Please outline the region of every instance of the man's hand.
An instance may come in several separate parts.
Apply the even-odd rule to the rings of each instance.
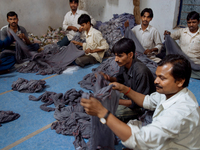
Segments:
[[[110,76],[102,72],[99,72],[99,74],[101,74],[104,78],[106,80],[110,81]]]
[[[81,26],[79,29],[79,32],[82,32],[83,30],[83,28]]]
[[[129,27],[129,21],[127,20],[124,24],[125,28]]]
[[[75,40],[71,41],[73,44],[82,46],[82,43],[77,41],[73,41]]]
[[[22,33],[17,36],[21,39],[25,39],[25,37],[24,33]]]
[[[172,33],[168,31],[166,29],[164,32],[164,35],[170,35]]]
[[[152,49],[146,49],[144,52],[145,55],[150,54],[153,52]]]
[[[112,87],[112,89],[117,90],[121,93],[126,93],[129,89],[130,88],[126,86],[117,82],[114,82],[109,84],[115,85]]]
[[[89,48],[85,50],[86,55],[87,54],[90,53],[93,53],[93,51]]]
[[[94,116],[96,116],[100,118],[103,118],[106,114],[108,111],[105,107],[103,107],[101,103],[96,99],[92,97],[89,98],[91,99],[86,99],[82,98],[80,103],[84,108],[87,114]]]
[[[74,26],[68,26],[67,30],[74,30],[72,31],[78,32],[79,30]]]

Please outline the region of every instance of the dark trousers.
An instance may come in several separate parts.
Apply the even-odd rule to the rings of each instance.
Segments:
[[[70,42],[67,36],[65,36],[62,40],[57,42],[57,45],[61,46],[60,47],[64,46],[68,46]]]

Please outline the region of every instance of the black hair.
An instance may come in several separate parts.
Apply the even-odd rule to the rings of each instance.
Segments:
[[[18,15],[13,11],[11,11],[7,13],[7,20],[10,15],[12,17],[15,16],[18,18]]]
[[[191,75],[191,65],[190,63],[184,56],[176,54],[170,54],[168,55],[158,63],[158,66],[162,66],[168,63],[172,64],[173,67],[171,71],[171,75],[174,77],[175,81],[175,82],[180,80],[181,79],[185,79],[185,83],[184,81],[183,87],[187,87],[188,86]]]
[[[187,20],[188,22],[191,18],[191,20],[196,20],[197,19],[199,23],[199,13],[195,12],[197,11],[194,11],[190,12],[187,16]]]
[[[81,24],[90,22],[91,25],[91,20],[90,16],[86,14],[82,14],[78,19],[78,24],[81,25]]]
[[[124,53],[129,54],[127,53],[134,52],[132,53],[135,54],[135,45],[134,41],[128,38],[123,38],[121,39],[115,43],[111,51],[112,51],[112,53],[116,54],[120,54]],[[134,59],[135,55],[133,57]]]
[[[70,0],[68,1],[71,3],[74,1],[75,3],[79,3],[79,0]]]
[[[151,8],[146,8],[141,12],[141,16],[143,16],[145,12],[148,12],[149,13],[149,17],[153,18],[153,12]]]

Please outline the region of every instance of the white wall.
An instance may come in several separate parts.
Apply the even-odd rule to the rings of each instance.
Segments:
[[[69,0],[0,0],[0,27],[1,27],[7,24],[6,17],[7,12],[12,10],[16,12],[19,16],[19,24],[25,27],[28,31],[32,32],[37,35],[43,35],[47,31],[48,26],[52,26],[53,28],[57,28],[62,26],[63,19],[65,14],[70,10],[69,5]],[[140,0],[140,11],[147,7],[152,9],[154,13],[154,17],[150,24],[157,28],[161,35],[163,40],[163,33],[165,29],[173,32],[173,28],[175,27],[177,19],[178,14],[179,0]],[[85,8],[95,19],[103,22],[107,21],[113,17],[113,14],[120,14],[125,12],[129,13],[133,13],[133,0],[85,0],[86,4]]]

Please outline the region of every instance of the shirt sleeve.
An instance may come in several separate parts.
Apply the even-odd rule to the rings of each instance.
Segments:
[[[99,32],[97,33],[96,33],[94,37],[94,41],[97,45],[97,49],[104,49],[105,51],[109,49],[109,46],[106,40],[105,40],[100,32]]]
[[[153,47],[158,49],[158,53],[160,53],[162,46],[163,45],[161,39],[161,38],[159,33],[156,29],[154,33],[154,37],[155,47]]]
[[[63,26],[63,30],[66,31],[69,25],[68,24],[68,15],[67,13],[64,17]]]
[[[5,40],[8,35],[7,32],[7,28],[3,28],[2,30],[1,28],[1,40]]]
[[[146,126],[141,127],[141,124],[138,120],[137,122],[134,120],[129,121],[128,125],[131,129],[132,135],[127,140],[122,142],[123,145],[129,148],[134,149],[134,148],[141,149],[159,149],[159,146],[164,145],[165,145],[168,140],[171,140],[179,136],[180,130],[182,129],[183,119],[174,117],[173,110],[172,112],[166,113],[161,117],[158,118],[150,124]]]
[[[181,29],[178,30],[170,35],[172,39],[177,40],[179,40],[181,36]]]

